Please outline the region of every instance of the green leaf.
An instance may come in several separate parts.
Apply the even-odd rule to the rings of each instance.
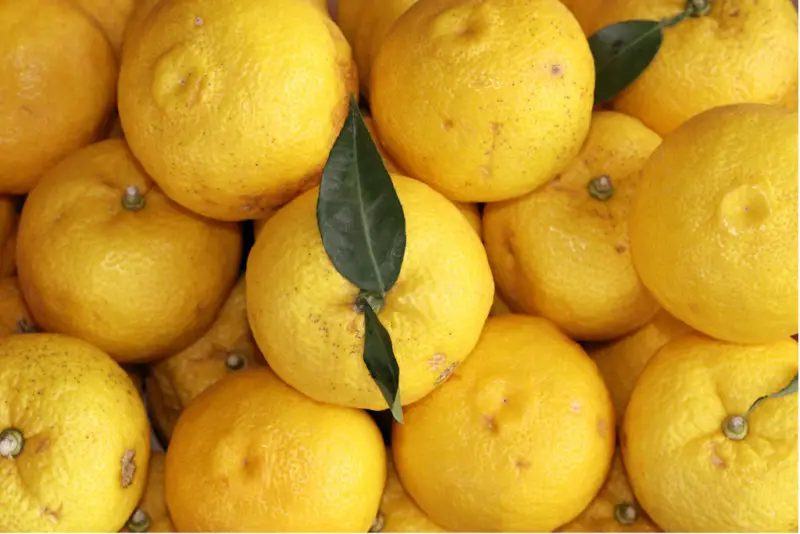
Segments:
[[[630,20],[613,24],[601,29],[589,38],[589,45],[595,61],[596,79],[594,104],[600,104],[614,97],[639,77],[655,57],[663,41],[663,22],[644,20]],[[675,23],[674,19],[666,22]]]
[[[371,376],[377,385],[388,405],[395,420],[399,423],[403,423],[403,416],[399,390],[399,367],[393,352],[392,343],[388,333],[381,323],[376,313],[365,300],[359,303],[363,308],[365,316],[365,326],[363,359]]]
[[[355,100],[351,95],[349,113],[331,151],[323,172],[317,207],[317,221],[325,250],[338,272],[361,290],[384,294],[394,285],[399,275],[406,244],[405,220],[403,210],[388,172],[363,120]]]
[[[796,394],[798,391],[798,373],[793,378],[784,388],[777,392],[763,396],[757,399],[748,410],[744,417],[747,419],[753,410],[762,402],[767,399],[773,398],[777,398],[789,395],[790,394]]]

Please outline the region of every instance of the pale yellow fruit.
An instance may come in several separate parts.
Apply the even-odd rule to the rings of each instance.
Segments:
[[[354,58],[358,67],[361,92],[365,95],[369,96],[369,89],[371,66],[385,37],[395,21],[413,5],[418,0],[382,0],[378,2],[371,0],[339,0],[337,20],[345,36],[352,46]]]
[[[331,19],[313,3],[295,0],[239,0],[234,10],[226,0],[173,0],[157,4],[125,41],[119,84],[119,113],[127,141],[145,169],[172,199],[189,209],[211,218],[230,220],[258,219],[269,207],[279,206],[319,181],[320,174],[348,110],[350,87],[356,82],[349,46]]]
[[[206,331],[224,302],[239,273],[241,247],[240,229],[236,224],[210,220],[186,210],[169,199],[142,170],[122,139],[102,141],[75,152],[54,167],[28,196],[20,220],[17,251],[20,286],[37,324],[44,330],[68,334],[90,342],[122,362],[145,362],[182,350]],[[131,192],[140,203],[128,204]]]
[[[58,0],[0,0],[0,133],[0,193],[22,194],[31,190],[45,172],[74,150],[90,143],[98,137],[114,106],[117,71],[114,53],[101,28],[73,2]]]
[[[587,41],[577,21],[558,0],[428,0],[415,4],[393,24],[372,65],[370,103],[380,138],[391,155],[404,170],[457,201],[477,202],[506,200],[529,192],[559,173],[578,152],[588,130],[593,103],[594,65]]]
[[[264,358],[258,350],[249,328],[245,304],[245,291],[244,278],[240,278],[209,330],[188,347],[176,354],[168,356],[152,364],[147,383],[148,401],[153,420],[159,430],[168,440],[171,436],[175,423],[186,406],[197,396],[209,387],[231,373],[254,366],[265,365]]]
[[[612,398],[618,421],[621,421],[631,393],[646,364],[664,344],[676,338],[693,331],[690,327],[679,321],[663,310],[659,310],[650,322],[631,334],[607,344],[589,350],[589,354],[594,360],[604,379]]]
[[[667,135],[693,116],[716,107],[747,103],[777,104],[798,78],[798,20],[796,10],[788,0],[710,0],[710,13],[705,16],[688,18],[680,23],[665,29],[663,43],[654,59],[639,77],[613,101],[614,108],[638,118],[662,136]],[[674,17],[685,10],[687,2],[683,0],[604,0],[589,23],[587,35],[605,26],[626,20],[657,20]]]
[[[387,456],[387,476],[378,516],[370,531],[390,533],[397,532],[414,532],[418,533],[447,532],[442,528],[433,522],[416,504],[405,491],[398,477],[390,452]]]
[[[119,53],[123,41],[123,37],[128,20],[136,6],[137,0],[71,0],[73,3],[81,8],[104,30],[105,34],[115,53]],[[140,2],[147,2],[147,0],[138,0]]]
[[[246,274],[247,311],[255,339],[271,368],[287,383],[317,401],[376,410],[385,409],[386,403],[363,361],[364,316],[355,306],[359,290],[336,271],[324,249],[316,217],[318,190],[311,190],[286,205],[267,221],[249,256]],[[448,377],[453,368],[466,358],[475,346],[491,306],[494,286],[485,250],[474,230],[453,203],[420,181],[393,174],[393,182],[405,214],[407,242],[399,278],[387,294],[383,308],[378,315],[393,341],[393,348],[400,370],[400,397],[403,405],[418,401]]]
[[[798,525],[798,395],[794,394],[765,400],[747,418],[748,433],[742,441],[730,440],[722,431],[728,416],[744,415],[756,399],[783,389],[798,372],[797,343],[790,338],[767,345],[741,345],[721,342],[696,333],[668,342],[648,364],[639,379],[629,402],[620,439],[625,463],[635,494],[650,517],[667,532],[797,532]]]
[[[558,529],[557,532],[660,532],[660,530],[643,511],[638,504],[629,483],[621,456],[618,450],[614,457],[610,471],[603,487],[588,507],[574,520]]]
[[[150,451],[148,420],[140,396],[126,373],[105,353],[83,341],[63,335],[33,333],[5,337],[0,340],[0,512],[0,532],[116,532],[123,526],[141,498],[145,487]]]
[[[182,532],[366,532],[376,516],[386,476],[385,450],[381,434],[372,419],[364,411],[315,402],[285,384],[268,369],[261,368],[230,375],[200,394],[181,415],[167,453],[165,479],[167,504],[175,526]]]
[[[579,516],[601,488],[611,463],[615,440],[613,407],[598,369],[583,350],[545,319],[519,315],[489,317],[476,349],[443,386],[405,410],[405,424],[394,426],[392,440],[393,455],[400,479],[410,495],[434,522],[454,531],[473,532],[549,531]]]
[[[502,293],[514,310],[548,318],[574,339],[589,340],[613,339],[636,329],[644,324],[656,313],[658,306],[641,281],[634,268],[629,248],[628,213],[639,179],[638,171],[661,141],[660,137],[636,119],[619,113],[602,111],[594,113],[590,132],[581,151],[565,170],[544,186],[520,198],[486,206],[484,214],[484,239],[495,278]],[[609,199],[598,194],[603,179],[612,190]]]
[[[696,116],[666,138],[643,168],[641,181],[630,215],[631,248],[634,265],[644,284],[668,312],[695,329],[717,338],[735,342],[762,343],[784,339],[798,332],[798,159],[797,114],[776,106],[745,104],[716,108]]]

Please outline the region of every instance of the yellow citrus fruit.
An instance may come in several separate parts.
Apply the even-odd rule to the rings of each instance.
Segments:
[[[523,197],[486,206],[484,217],[484,239],[496,281],[503,295],[507,297],[512,309],[548,318],[572,338],[586,340],[612,339],[634,330],[647,322],[659,307],[641,282],[633,266],[629,246],[628,213],[639,179],[638,171],[661,141],[660,137],[635,119],[619,113],[602,111],[594,113],[590,132],[581,151],[565,170],[544,186]]]
[[[48,173],[28,197],[20,221],[17,249],[20,286],[37,324],[45,330],[74,335],[108,352],[119,361],[144,361],[183,349],[209,327],[234,283],[239,270],[241,241],[238,225],[201,218],[170,201],[143,172],[122,140],[107,140],[75,152]]]
[[[625,463],[633,489],[641,504],[654,521],[666,531],[721,532],[792,532],[798,529],[798,409],[797,394],[763,400],[751,413],[746,422],[748,430],[743,440],[730,439],[723,429],[729,416],[743,416],[759,397],[782,390],[798,373],[797,343],[790,338],[767,345],[739,345],[711,339],[700,334],[690,334],[667,343],[648,364],[637,382],[626,411],[621,440]]]
[[[442,528],[433,522],[416,504],[405,491],[399,479],[389,451],[387,458],[386,484],[384,489],[378,516],[369,532],[384,532],[388,533],[403,532],[429,533],[434,532],[447,532]]]
[[[254,237],[257,239],[261,233],[267,221],[277,212],[277,208],[271,208],[266,210],[264,216],[258,219],[253,220],[254,230]]]
[[[585,32],[590,36],[594,27],[593,23],[599,11],[605,4],[605,0],[561,0],[564,5],[570,10]]]
[[[638,118],[662,136],[668,134],[693,116],[715,107],[743,103],[777,104],[798,79],[798,45],[797,12],[790,2],[783,0],[711,0],[709,15],[689,18],[665,30],[663,43],[656,56],[640,77],[614,100],[614,108]],[[672,17],[684,11],[687,3],[683,0],[605,0],[597,11],[587,35],[612,23],[635,19],[656,20]]]
[[[86,12],[105,32],[106,36],[116,54],[119,53],[122,45],[123,36],[128,20],[136,6],[137,2],[145,2],[148,0],[74,0],[75,4]]]
[[[16,271],[16,239],[18,219],[14,198],[9,196],[0,196],[0,277],[13,275]]]
[[[588,130],[593,102],[594,64],[585,36],[572,15],[558,0],[430,0],[416,3],[395,22],[384,40],[372,66],[370,104],[379,135],[391,156],[409,175],[423,180],[453,200],[469,202],[499,201],[525,194],[559,173],[578,152]]]
[[[0,0],[0,130],[2,137],[0,144],[0,192],[17,194],[30,192],[43,173],[72,151],[93,141],[99,134],[114,106],[117,70],[113,51],[102,30],[72,2],[45,0]]]
[[[4,337],[15,334],[31,333],[37,330],[35,323],[25,302],[19,287],[17,278],[15,276],[0,278],[0,337]]]
[[[317,401],[376,410],[386,409],[385,401],[362,360],[364,317],[355,306],[360,291],[336,271],[323,246],[316,218],[318,188],[299,196],[269,219],[249,255],[246,274],[248,318],[256,340],[269,365],[283,380]],[[476,233],[453,203],[420,181],[393,174],[394,185],[405,213],[407,243],[399,277],[378,316],[390,335],[400,371],[400,397],[403,404],[414,403],[440,384],[474,348],[491,306],[494,286],[486,254]]]
[[[350,77],[355,79],[349,46],[331,19],[312,3],[293,0],[241,0],[233,10],[225,0],[176,0],[158,4],[126,38],[119,83],[119,110],[125,136],[142,165],[165,192],[178,203],[205,216],[226,220],[258,219],[266,208],[281,205],[317,181],[348,110]]]
[[[146,414],[140,398],[126,373],[105,353],[81,340],[57,334],[29,334],[0,338],[0,436],[0,479],[3,489],[0,493],[0,532],[114,532],[119,530],[133,511],[144,490],[148,467],[150,434]]]
[[[372,63],[375,59],[382,42],[396,20],[412,6],[418,0],[386,0],[379,2],[375,2],[368,0],[339,0],[337,20],[345,36],[352,46],[353,56],[357,64],[361,90],[364,95],[369,95],[369,83]]]
[[[658,311],[651,321],[635,332],[609,343],[589,350],[589,354],[594,360],[604,379],[610,393],[616,412],[617,420],[621,421],[632,391],[638,378],[647,363],[658,350],[669,341],[692,331],[690,327],[679,321],[662,309]]]
[[[668,312],[695,329],[717,338],[735,342],[756,343],[780,340],[798,332],[797,235],[798,161],[797,114],[775,106],[751,104],[716,108],[693,118],[665,139],[642,170],[642,179],[631,210],[630,223],[632,256],[637,271],[645,285]]]
[[[637,502],[630,485],[621,456],[618,451],[614,456],[610,471],[604,485],[592,502],[577,518],[557,530],[557,532],[660,532],[660,530],[641,509]]]
[[[150,459],[147,481],[142,499],[124,527],[120,532],[176,532],[168,513],[164,489],[164,477],[165,455],[162,451],[152,451]]]
[[[167,453],[165,479],[167,503],[175,525],[179,531],[344,532],[366,532],[376,516],[385,480],[385,450],[380,432],[368,414],[360,410],[315,402],[285,384],[265,367],[231,375],[212,386],[196,398],[181,415]]]
[[[597,368],[584,351],[547,320],[517,314],[489,318],[475,350],[442,387],[405,409],[405,424],[394,426],[392,440],[393,455],[401,482],[417,504],[437,523],[450,530],[472,532],[501,531],[549,531],[575,518],[591,501],[602,485],[611,463],[615,439],[613,406]]]
[[[181,411],[200,393],[229,374],[253,366],[265,364],[264,358],[258,350],[249,328],[245,304],[245,293],[244,278],[240,278],[209,330],[190,346],[178,353],[159,360],[151,365],[147,391],[148,404],[152,411],[154,422],[165,437],[169,438]]]

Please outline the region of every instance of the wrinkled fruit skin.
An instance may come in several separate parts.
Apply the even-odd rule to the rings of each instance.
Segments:
[[[22,452],[14,459],[0,457],[0,479],[4,488],[0,495],[0,532],[115,532],[121,529],[141,498],[147,477],[150,448],[150,435],[146,412],[136,389],[127,374],[105,353],[83,341],[58,334],[25,334],[0,338],[0,430],[18,428],[26,439]]]
[[[442,386],[418,402],[405,408],[403,425],[394,425],[392,439],[393,456],[399,477],[410,496],[433,521],[451,531],[470,532],[550,531],[580,515],[602,486],[611,463],[615,439],[613,406],[597,368],[583,350],[545,319],[519,315],[505,315],[488,319],[476,349]]]
[[[468,202],[501,201],[528,193],[560,172],[578,152],[588,131],[593,102],[594,64],[585,36],[569,10],[556,0],[431,0],[414,4],[392,25],[371,67],[370,104],[379,135],[390,156],[410,175],[424,181],[453,200]]]
[[[664,41],[657,55],[640,77],[613,101],[614,109],[632,115],[664,137],[693,116],[716,107],[744,103],[778,104],[794,85],[796,94],[798,74],[798,26],[797,11],[790,1],[782,0],[711,0],[711,12],[702,17],[692,17],[664,31]],[[683,11],[686,3],[682,0],[605,0],[589,25],[588,36],[601,28],[620,21],[637,19],[658,20],[674,16]]]
[[[798,396],[794,394],[764,401],[749,416],[747,437],[741,441],[730,440],[722,433],[722,423],[729,415],[743,415],[757,398],[783,389],[797,372],[797,342],[789,338],[769,345],[738,345],[715,340],[699,334],[691,334],[669,342],[649,362],[636,385],[627,408],[620,440],[626,468],[636,495],[649,516],[667,532],[794,532],[798,526],[798,480],[797,476],[798,432]]]
[[[798,216],[797,114],[775,106],[745,104],[717,108],[696,116],[666,138],[642,169],[640,183],[630,213],[630,234],[633,263],[644,284],[665,310],[693,328],[713,337],[738,343],[765,343],[784,339],[798,332],[797,239],[796,223]]]
[[[385,449],[380,432],[371,418],[364,411],[315,402],[287,385],[265,366],[230,375],[203,392],[184,411],[176,426],[167,454],[165,478],[167,504],[178,531],[203,532],[366,532],[376,516],[386,477]]]
[[[268,208],[279,206],[319,181],[325,161],[347,113],[350,91],[358,83],[348,44],[328,15],[311,2],[292,0],[237,0],[235,10],[225,0],[178,0],[159,4],[126,35],[119,82],[119,112],[125,135],[141,164],[171,199],[189,209],[210,218],[232,221],[260,218]]]
[[[208,329],[238,276],[241,251],[241,232],[238,225],[205,219],[176,205],[144,174],[123,140],[116,139],[97,143],[72,154],[47,174],[28,197],[20,221],[17,249],[20,288],[38,325],[45,330],[74,335],[106,351],[120,362],[145,362],[183,349]],[[123,208],[122,198],[130,185],[136,187],[146,201],[144,207],[136,212]]]
[[[281,209],[266,222],[248,258],[246,274],[247,312],[254,336],[270,367],[287,383],[317,401],[374,410],[386,409],[386,403],[363,361],[364,315],[354,307],[359,290],[337,272],[324,249],[316,217],[318,189],[305,193]],[[451,201],[421,182],[399,175],[391,176],[405,214],[407,243],[400,273],[378,316],[390,335],[400,371],[400,396],[403,406],[415,402],[440,385],[474,348],[492,305],[494,284],[485,250],[473,227]]]

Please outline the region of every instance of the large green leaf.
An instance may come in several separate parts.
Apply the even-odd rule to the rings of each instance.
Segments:
[[[614,97],[639,77],[655,57],[663,41],[663,27],[676,21],[629,20],[613,24],[601,29],[589,38],[589,45],[595,61],[596,80],[595,87],[595,103],[600,104]]]
[[[395,420],[400,423],[404,422],[399,390],[399,368],[393,352],[392,344],[389,334],[380,322],[376,313],[366,301],[362,301],[360,305],[364,308],[365,320],[364,349],[363,358],[369,372],[385,399]]]
[[[403,210],[387,170],[362,118],[355,99],[351,96],[349,112],[341,131],[333,146],[323,172],[317,207],[317,220],[325,250],[338,272],[361,290],[383,295],[392,287],[398,278],[406,246],[405,221]]]

